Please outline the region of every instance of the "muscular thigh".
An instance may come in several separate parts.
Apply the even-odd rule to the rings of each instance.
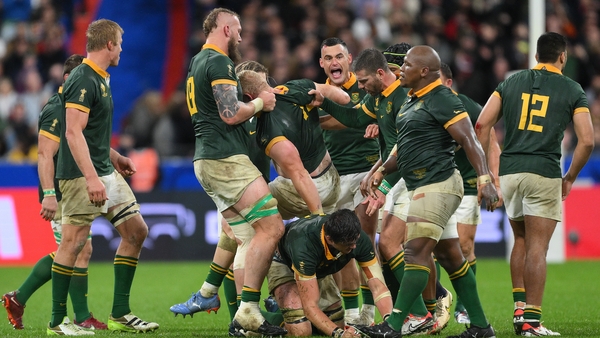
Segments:
[[[409,194],[410,198],[410,203],[408,213],[409,218],[413,217],[422,219],[441,227],[445,226],[458,207],[461,201],[463,193],[462,180],[457,170],[456,173],[444,181],[423,186],[416,189]]]
[[[519,221],[523,220],[525,215],[547,218],[560,221],[562,217],[561,190],[561,184],[562,182],[560,178],[549,178],[530,173],[520,173],[500,176],[500,181],[506,207],[507,214],[510,219]]]
[[[197,178],[203,188],[215,203],[219,212],[222,212],[238,203],[251,183],[261,176],[260,171],[255,167],[247,156],[243,155],[235,155],[230,157],[216,160],[204,159],[199,159],[194,162],[194,170]]]
[[[395,216],[406,222],[410,203],[410,198],[409,193],[406,187],[404,180],[402,178],[393,188],[394,195],[392,195],[393,203],[389,211],[390,214]]]
[[[62,193],[62,223],[78,226],[90,226],[93,220],[107,210],[107,206],[106,204],[102,207],[97,207],[90,202],[89,196],[87,190],[87,184],[85,178],[81,177],[79,178],[64,180],[59,180],[59,186]]]
[[[339,197],[336,204],[336,210],[347,209],[354,210],[361,202],[364,199],[360,191],[360,183],[365,176],[366,176],[367,172],[361,172],[363,173],[358,173],[343,175],[340,176],[340,192]]]
[[[481,217],[480,206],[478,205],[478,201],[477,196],[472,195],[464,196],[460,204],[454,214],[456,218],[457,223],[465,224],[476,225],[481,223]]]

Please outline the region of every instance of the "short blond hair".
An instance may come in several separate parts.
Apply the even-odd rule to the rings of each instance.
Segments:
[[[243,70],[237,73],[244,94],[248,94],[254,98],[257,97],[260,92],[269,88],[270,87],[266,80],[264,76],[254,71],[250,70]]]
[[[106,19],[100,19],[92,22],[88,27],[86,34],[87,39],[86,50],[88,52],[92,52],[101,50],[106,47],[106,46],[110,40],[115,44],[119,43],[118,42],[118,35],[120,32],[121,36],[124,32],[120,25],[113,21]]]

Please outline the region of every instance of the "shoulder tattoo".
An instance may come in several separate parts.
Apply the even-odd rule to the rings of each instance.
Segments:
[[[237,113],[240,107],[240,102],[237,97],[237,87],[229,84],[217,84],[212,87],[213,89],[213,94],[215,98],[219,113],[222,117],[226,118],[230,118],[234,117]]]

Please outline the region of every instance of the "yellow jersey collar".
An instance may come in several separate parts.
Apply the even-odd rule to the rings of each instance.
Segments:
[[[353,72],[350,72],[350,77],[342,86],[344,89],[349,90],[356,82],[357,81],[356,76]],[[326,84],[331,85],[331,82],[329,78],[326,80]]]
[[[87,58],[84,58],[82,62],[83,63],[88,65],[89,66],[97,73],[105,79],[106,79],[110,76],[109,73],[101,68],[95,63],[91,60]]]
[[[547,63],[539,63],[534,67],[532,68],[535,70],[544,70],[562,75],[562,72],[558,68],[551,64]]]
[[[408,96],[412,96],[421,97],[425,95],[435,88],[443,85],[441,81],[441,79],[437,79],[437,80],[433,82],[421,89],[415,92],[411,89],[408,94]]]
[[[212,44],[205,44],[202,46],[202,50],[207,49],[212,49],[219,53],[223,54],[223,55],[227,56],[227,54],[218,47],[216,45]]]
[[[334,256],[329,249],[328,245],[325,238],[324,226],[323,224],[321,231],[321,239],[325,252],[325,256],[327,260],[335,260],[340,256]]]
[[[389,96],[392,93],[401,85],[400,79],[398,79],[395,81],[382,92],[381,95],[385,97]]]

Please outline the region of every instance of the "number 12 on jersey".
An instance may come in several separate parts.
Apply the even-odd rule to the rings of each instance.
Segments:
[[[549,96],[537,94],[522,93],[521,97],[522,101],[521,114],[518,128],[521,130],[525,130],[537,132],[543,132],[543,126],[535,124],[532,117],[537,116],[543,118],[546,116],[548,106],[549,102]],[[532,106],[541,103],[541,107],[538,109],[530,109],[530,102]]]

